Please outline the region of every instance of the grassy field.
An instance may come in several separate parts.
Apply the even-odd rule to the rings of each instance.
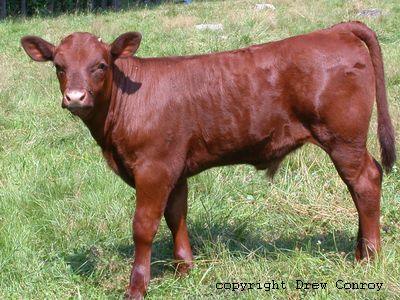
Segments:
[[[23,20],[4,20],[0,25],[0,299],[119,299],[128,283],[132,254],[131,221],[135,200],[135,193],[107,168],[99,149],[81,121],[61,109],[61,99],[54,69],[50,63],[39,64],[30,61],[18,43],[22,35],[35,34],[55,43],[68,33],[76,31],[89,31],[110,42],[124,31],[141,31],[143,38],[138,54],[143,57],[203,53],[225,50],[275,40],[329,26],[341,21],[360,19],[377,31],[383,51],[391,112],[398,134],[400,111],[400,7],[397,0],[379,1],[343,0],[305,1],[273,0],[276,10],[256,11],[254,7],[258,0],[230,1],[195,1],[192,5],[168,4],[126,11],[86,15],[64,15],[54,18],[34,18]],[[246,166],[240,166],[212,169],[190,179],[189,214],[188,223],[196,264],[189,276],[179,279],[174,276],[171,236],[163,220],[153,247],[152,278],[147,299],[395,299],[400,293],[400,168],[398,163],[391,174],[384,177],[382,204],[382,254],[374,263],[355,264],[353,251],[357,229],[357,215],[350,196],[326,155],[317,147],[307,146],[287,158],[273,182],[267,180],[264,174]],[[286,283],[286,289],[234,291],[216,289],[216,283],[232,282],[263,283],[273,281]],[[380,291],[336,289],[337,280],[348,282],[371,282],[384,283]],[[327,289],[296,290],[296,280],[327,283]],[[359,10],[378,6],[386,12],[384,16],[368,18],[356,16]],[[370,132],[369,147],[374,156],[379,158],[374,114]],[[202,23],[223,23],[223,31],[197,31],[193,26]]]

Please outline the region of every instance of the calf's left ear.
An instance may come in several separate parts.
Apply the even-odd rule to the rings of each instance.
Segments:
[[[111,45],[111,54],[114,59],[121,58],[123,58],[131,56],[136,52],[139,47],[141,40],[141,34],[137,32],[128,32],[119,36]]]
[[[46,61],[53,60],[54,56],[54,54],[55,46],[39,37],[35,36],[26,36],[21,39],[21,44],[24,49],[26,52],[33,60],[38,61]]]

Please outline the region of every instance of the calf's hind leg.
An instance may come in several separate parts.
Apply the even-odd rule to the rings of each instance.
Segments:
[[[172,191],[169,197],[164,214],[167,224],[171,231],[173,237],[174,249],[174,256],[178,263],[178,271],[180,275],[186,274],[188,270],[192,268],[193,264],[193,259],[192,252],[188,236],[186,220],[187,212],[187,194],[188,196],[187,178],[177,184]]]
[[[381,188],[382,170],[379,164],[372,157],[365,147],[361,148],[357,148],[348,144],[341,144],[334,147],[330,154],[330,156],[339,174],[348,187],[358,212],[359,220],[359,226],[356,250],[355,255],[356,259],[359,260],[371,257],[380,250],[380,225],[379,221],[380,215],[380,200]]]

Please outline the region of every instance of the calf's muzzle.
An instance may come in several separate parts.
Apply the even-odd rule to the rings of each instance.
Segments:
[[[87,93],[85,90],[72,90],[68,89],[64,92],[63,103],[63,107],[69,109],[75,109],[82,108],[84,107],[86,103]]]

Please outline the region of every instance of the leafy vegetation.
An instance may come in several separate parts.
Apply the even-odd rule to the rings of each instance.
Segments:
[[[22,0],[18,1],[0,0],[0,19],[9,16],[13,17],[22,16],[24,17],[34,15],[51,15],[72,12],[84,12],[103,11],[107,9],[112,9],[116,10],[123,9],[128,9],[142,5],[153,5],[162,2],[172,2],[175,0],[65,0],[61,1],[49,0]]]
[[[138,56],[182,55],[226,50],[274,40],[330,26],[341,21],[357,19],[365,22],[377,32],[383,50],[391,114],[398,133],[400,110],[400,53],[398,49],[400,37],[400,11],[396,0],[334,1],[321,0],[303,1],[275,0],[276,10],[254,10],[257,0],[195,1],[189,6],[170,3],[151,8],[94,14],[61,15],[54,18],[37,17],[15,20],[7,19],[0,24],[0,188],[0,299],[99,299],[120,298],[128,283],[131,258],[133,253],[130,224],[135,202],[135,193],[107,168],[98,148],[83,123],[60,108],[61,98],[53,66],[31,62],[19,45],[20,38],[27,34],[38,35],[56,44],[68,33],[76,31],[89,31],[110,42],[124,31],[138,30],[144,35]],[[397,163],[392,173],[384,177],[382,203],[382,255],[373,263],[355,264],[353,251],[358,224],[356,211],[346,188],[323,151],[313,146],[305,146],[286,160],[272,183],[261,173],[245,165],[212,169],[190,179],[190,190],[188,223],[196,264],[194,270],[186,278],[175,278],[171,236],[164,221],[161,226],[153,247],[152,278],[148,299],[395,299],[400,293],[400,171]],[[272,280],[286,282],[288,289],[233,291],[216,289],[217,282],[268,282]],[[384,285],[380,291],[336,289],[335,282],[340,279],[349,282],[380,282]],[[309,282],[327,282],[327,290],[296,290],[297,279]],[[378,6],[386,12],[383,16],[372,18],[357,17],[359,10]],[[370,132],[369,147],[374,156],[379,158],[374,114]],[[201,23],[222,23],[223,31],[197,31],[193,25]]]

